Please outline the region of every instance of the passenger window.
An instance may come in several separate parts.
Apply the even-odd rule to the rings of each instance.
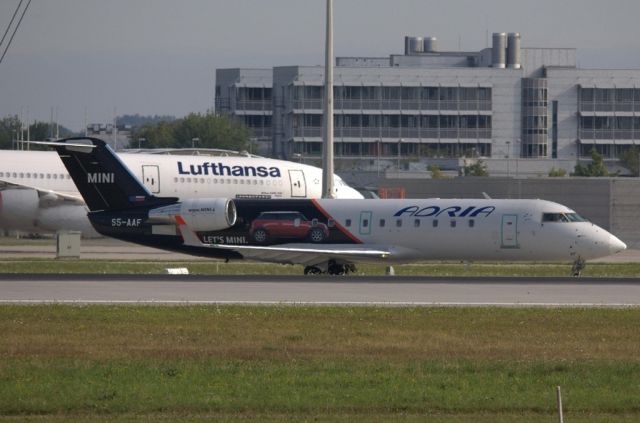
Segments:
[[[396,224],[397,227],[402,227],[402,219],[397,219]]]
[[[433,228],[438,227],[438,220],[436,219],[434,219],[432,223],[432,226],[435,227]]]
[[[366,228],[367,226],[368,228],[368,219],[363,219],[362,224],[362,226]]]
[[[475,223],[476,222],[472,219],[470,219],[468,223],[469,227],[472,228],[474,227]]]
[[[345,224],[346,227],[350,227],[351,225],[351,219],[346,219]]]
[[[456,226],[456,222],[457,221],[453,220],[450,222],[450,226],[453,228],[457,227]]]
[[[421,223],[420,219],[415,219],[414,222],[414,227],[420,227],[420,221]]]
[[[380,227],[385,227],[386,222],[385,219],[380,219],[379,224]]]

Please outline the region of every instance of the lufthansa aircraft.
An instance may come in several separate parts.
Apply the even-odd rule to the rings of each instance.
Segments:
[[[305,265],[305,273],[345,274],[353,270],[356,262],[368,262],[393,264],[422,260],[570,260],[580,268],[586,260],[610,255],[625,249],[626,245],[613,235],[583,218],[574,211],[560,204],[540,200],[457,199],[352,200],[329,199],[236,199],[221,197],[183,200],[154,196],[126,167],[103,141],[89,138],[74,138],[46,144],[54,146],[90,210],[89,219],[97,231],[104,235],[157,248],[225,259],[246,259]]]
[[[322,171],[318,168],[302,164],[253,156],[249,157],[229,156],[188,156],[149,154],[125,154],[118,154],[122,160],[143,183],[151,194],[184,198],[218,197],[231,198],[317,198],[321,196]],[[0,229],[19,230],[34,233],[50,233],[61,229],[82,231],[85,236],[97,236],[86,216],[87,209],[73,182],[55,152],[17,151],[4,151],[0,152]],[[336,197],[341,198],[362,198],[361,194],[345,183],[336,175]]]

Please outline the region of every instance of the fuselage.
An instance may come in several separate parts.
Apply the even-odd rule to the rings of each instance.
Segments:
[[[321,200],[236,200],[237,219],[228,227],[208,229],[202,225],[197,232],[199,238],[208,248],[187,248],[190,253],[221,258],[242,258],[242,255],[216,245],[272,247],[287,245],[313,245],[314,249],[326,250],[326,256],[341,246],[359,246],[390,251],[386,261],[400,263],[421,260],[480,260],[565,261],[586,260],[610,255],[626,248],[625,244],[607,231],[584,219],[572,210],[560,204],[541,200],[455,199],[378,200]],[[90,215],[97,229],[103,234],[147,245],[178,250],[182,249],[182,240],[173,225],[158,225],[148,218],[148,211],[133,210],[128,212],[98,212]],[[314,239],[309,228],[322,228],[323,234],[318,233],[319,239]],[[271,226],[255,224],[267,220]],[[296,226],[307,230],[293,231]],[[348,261],[369,261],[363,258]],[[273,261],[279,261],[276,254]]]
[[[321,198],[322,169],[299,163],[259,157],[221,156],[187,156],[156,154],[144,154],[120,153],[119,157],[129,169],[149,190],[153,194],[159,196],[176,196],[180,198],[219,197],[240,198]],[[78,195],[78,191],[55,152],[0,150],[0,180],[27,186],[35,187],[71,195]],[[361,194],[344,183],[340,177],[335,175],[337,198],[362,198]]]
[[[480,199],[422,199],[418,200],[378,200],[373,203],[348,200],[333,202],[317,199],[318,204],[340,223],[360,242],[373,245],[392,245],[398,248],[398,258],[406,259],[479,260],[574,260],[578,257],[589,259],[610,255],[627,247],[620,240],[607,231],[579,216],[576,212],[561,204],[537,199],[518,200]]]

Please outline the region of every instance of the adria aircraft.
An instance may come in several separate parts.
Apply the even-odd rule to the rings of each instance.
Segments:
[[[74,138],[46,144],[54,146],[90,210],[89,219],[97,231],[104,235],[156,248],[224,259],[247,259],[305,265],[305,273],[345,274],[354,269],[354,264],[359,262],[400,263],[429,259],[456,260],[567,260],[581,265],[585,260],[610,255],[625,249],[626,245],[607,231],[587,221],[574,211],[560,204],[541,200],[452,199],[367,200],[361,199],[253,199],[203,198],[180,201],[176,198],[156,197],[130,172],[103,141],[89,138]]]
[[[228,156],[198,156],[151,154],[131,154],[123,153],[118,156],[143,183],[151,194],[161,196],[175,196],[181,198],[217,197],[232,198],[317,198],[321,196],[322,169],[298,163],[253,156],[248,157]],[[97,236],[86,216],[87,209],[73,182],[55,152],[19,151],[0,150],[0,228],[8,230],[19,230],[32,233],[50,233],[61,229],[82,231],[85,236]],[[361,194],[347,185],[335,175],[336,181],[336,198],[362,198]]]

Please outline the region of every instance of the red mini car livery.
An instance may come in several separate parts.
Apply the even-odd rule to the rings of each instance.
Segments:
[[[329,230],[326,224],[320,222],[316,219],[308,220],[302,213],[295,211],[271,211],[261,213],[252,223],[250,229],[250,235],[256,242],[261,244],[280,239],[285,239],[308,240],[315,243],[319,243],[325,240],[329,235]]]

